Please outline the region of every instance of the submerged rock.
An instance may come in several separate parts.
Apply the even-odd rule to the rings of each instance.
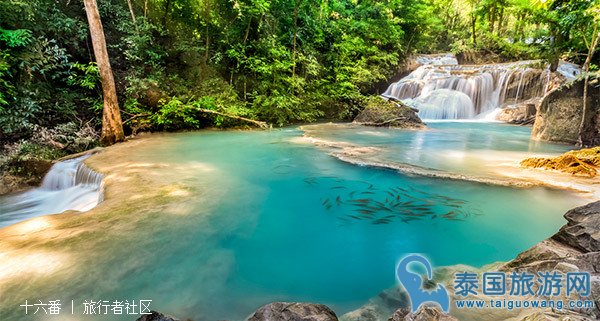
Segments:
[[[388,100],[386,100],[378,96],[373,96],[368,99],[364,110],[354,119],[354,123],[370,126],[390,127],[412,129],[420,129],[425,127],[425,125],[418,116],[416,110],[400,102],[395,102]]]
[[[571,83],[568,83],[549,93],[542,101],[537,113],[532,133],[532,138],[540,140],[569,143],[574,144],[578,142],[580,124],[582,119],[583,93],[584,82],[583,79],[578,79]],[[591,146],[600,145],[600,87],[598,84],[600,77],[596,76],[596,78],[590,77],[588,89],[588,112],[584,124],[582,138],[584,146]]]
[[[301,303],[276,302],[260,307],[247,321],[337,321],[338,319],[335,313],[331,309],[326,306],[321,304]]]
[[[575,175],[580,176],[595,177],[597,174],[597,167],[600,166],[600,147],[596,147],[594,148],[570,151],[560,156],[552,158],[528,158],[521,161],[520,166],[532,168],[539,168],[551,170],[556,170]]]

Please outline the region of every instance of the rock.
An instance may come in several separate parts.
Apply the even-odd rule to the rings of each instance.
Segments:
[[[572,247],[584,253],[596,252],[600,252],[600,201],[588,204],[584,206],[578,207],[567,212],[564,216],[569,222],[564,226],[551,238],[561,243]]]
[[[504,265],[504,269],[512,269],[521,267],[537,267],[533,270],[539,270],[547,268],[555,269],[557,265],[563,265],[567,264],[572,268],[577,268],[584,271],[589,271],[593,273],[600,273],[600,259],[600,215],[600,200],[568,211],[564,216],[569,222],[550,238],[539,243],[517,256],[517,258]]]
[[[408,309],[404,308],[398,309],[387,321],[458,321],[458,319],[443,312],[436,307],[425,306],[421,306],[415,313],[411,313]]]
[[[456,58],[460,65],[476,65],[487,64],[508,62],[513,60],[502,56],[488,50],[471,50],[467,51],[464,51],[456,54]]]
[[[366,93],[378,95],[384,93],[388,87],[390,83],[396,82],[408,75],[422,65],[420,58],[424,56],[433,56],[431,55],[417,55],[408,57],[405,61],[400,64],[396,70],[394,70],[384,78],[374,83],[366,89]]]
[[[583,79],[578,79],[573,82],[565,84],[557,89],[552,91],[543,98],[536,116],[535,122],[532,131],[532,138],[538,140],[561,142],[572,144],[578,143],[580,122],[582,117],[583,91],[584,83]],[[600,86],[596,83],[600,80],[597,75],[596,78],[591,77],[588,89],[588,109],[587,118],[584,124],[584,128],[582,137],[584,146],[591,146],[600,145]]]
[[[7,165],[13,170],[0,170],[0,195],[18,192],[38,185],[42,181],[44,176],[53,165],[51,161],[33,158],[29,158],[25,159],[21,159],[13,161]]]
[[[597,320],[600,316],[599,300],[600,296],[600,200],[568,211],[564,216],[569,222],[550,238],[539,243],[519,255],[513,260],[504,265],[501,269],[506,271],[517,270],[526,270],[530,272],[547,271],[585,271],[591,273],[591,293],[588,299],[595,300],[595,308],[575,311],[592,320]],[[554,320],[545,317],[533,317],[526,320]],[[580,320],[575,317],[570,320]]]
[[[534,123],[536,112],[536,105],[534,101],[528,101],[530,102],[523,103],[516,106],[512,107],[503,108],[497,116],[496,119],[507,123],[525,125],[530,125]]]
[[[416,129],[424,128],[425,126],[413,108],[407,106],[400,102],[394,102],[386,100],[378,96],[372,96],[367,100],[365,109],[354,119],[354,123],[361,124],[367,126],[393,127],[397,128]]]
[[[390,321],[403,321],[406,316],[411,313],[409,308],[401,308],[397,310],[396,310],[392,316],[387,320]]]
[[[326,306],[321,304],[301,303],[275,302],[261,307],[247,320],[250,321],[337,321],[338,319],[335,313]]]
[[[143,315],[136,320],[137,321],[178,321],[180,320],[170,316],[168,316],[156,311],[151,311],[151,314]]]
[[[390,309],[391,305],[397,305],[389,321],[445,320],[496,321],[504,320],[517,321],[547,321],[570,320],[575,321],[600,320],[600,200],[568,211],[565,216],[568,222],[554,235],[518,255],[514,260],[506,263],[499,262],[485,266],[479,269],[462,265],[435,268],[434,273],[435,283],[452,284],[454,274],[459,271],[470,271],[480,275],[484,272],[510,271],[527,271],[531,273],[553,271],[564,273],[575,271],[583,271],[591,273],[591,294],[586,299],[595,301],[595,306],[591,308],[571,309],[567,306],[561,311],[555,311],[540,309],[509,310],[505,309],[453,309],[451,317],[432,307],[422,307],[414,314],[409,313],[406,294],[398,287],[383,292],[377,297],[372,298],[363,307],[342,316],[340,320],[347,321],[379,320],[386,319],[381,315]],[[569,298],[564,294],[553,298],[566,302]],[[516,298],[508,295],[503,297],[496,297],[497,300]],[[489,300],[488,296],[476,296],[475,299]],[[460,297],[452,296],[455,301]]]
[[[567,313],[558,311],[541,311],[532,313],[528,311],[525,311],[515,319],[517,320],[524,321],[585,321],[589,321],[593,320],[584,315],[578,313],[572,312]]]
[[[575,175],[593,177],[597,175],[597,167],[600,166],[600,147],[595,147],[593,148],[570,151],[560,156],[552,158],[527,158],[521,162],[521,166],[533,168],[541,168],[553,170],[557,170]]]

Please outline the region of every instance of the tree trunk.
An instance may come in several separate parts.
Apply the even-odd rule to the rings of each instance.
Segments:
[[[211,13],[212,9],[211,3],[212,2],[208,1],[207,2],[205,10],[205,14],[204,19],[206,24],[205,29],[205,50],[204,55],[205,53],[204,61],[205,59],[205,64],[208,64],[209,58],[210,39],[209,32],[209,26]]]
[[[110,145],[124,140],[124,135],[113,75],[109,60],[104,33],[97,5],[96,0],[84,0],[85,8],[90,30],[91,37],[94,53],[99,70],[104,102],[102,126],[100,141],[102,145]]]
[[[131,1],[132,0],[127,0],[128,6],[132,19],[132,20],[134,24],[136,23],[136,19],[135,15]]]
[[[495,28],[496,16],[497,8],[495,4],[494,3],[492,7],[490,10],[489,17],[490,33],[493,34],[495,30],[493,29]]]
[[[292,62],[292,77],[294,77],[296,72],[296,55],[297,35],[297,25],[298,13],[299,9],[298,2],[300,0],[296,0],[294,3],[294,9],[293,26],[294,30],[293,37],[293,41]]]
[[[582,109],[582,116],[579,128],[578,146],[583,147],[587,144],[584,141],[583,134],[587,117],[588,111],[588,99],[589,71],[590,65],[600,38],[600,32],[598,32],[598,28],[596,24],[594,27],[594,31],[592,34],[592,38],[589,42],[585,41],[588,46],[588,53],[585,61],[583,66],[584,78],[583,102]],[[583,36],[585,37],[585,33]]]
[[[165,6],[164,11],[162,25],[163,23],[163,27],[166,27],[167,21],[168,16],[171,3],[171,0],[166,0],[165,2]]]
[[[473,44],[475,45],[477,44],[476,37],[476,24],[477,18],[475,14],[473,11],[471,19],[472,29],[472,36]]]

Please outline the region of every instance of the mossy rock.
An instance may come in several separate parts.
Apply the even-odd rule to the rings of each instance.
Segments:
[[[595,177],[597,174],[597,167],[600,166],[600,147],[595,147],[593,148],[585,149],[568,152],[560,156],[553,158],[527,158],[521,162],[521,166],[532,168],[540,168],[552,170],[556,170],[578,176]]]
[[[370,126],[416,129],[424,128],[425,125],[418,116],[415,109],[411,108],[400,102],[395,102],[384,99],[378,96],[371,96],[366,99],[365,103],[365,107],[361,113],[354,119],[354,123]]]

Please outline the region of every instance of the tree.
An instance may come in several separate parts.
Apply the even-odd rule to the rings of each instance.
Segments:
[[[110,145],[124,140],[124,134],[114,79],[108,55],[104,33],[96,0],[84,0],[85,9],[89,25],[93,49],[99,71],[103,94],[104,105],[103,110],[102,127],[100,141],[103,145]]]
[[[590,65],[600,39],[600,1],[594,1],[595,3],[585,11],[585,16],[588,17],[587,23],[582,24],[580,32],[588,52],[587,53],[585,61],[583,65],[584,81],[583,101],[582,112],[582,117],[579,129],[578,145],[582,147],[585,143],[583,137],[584,127],[588,112],[588,103],[587,98],[588,94],[589,78]]]

